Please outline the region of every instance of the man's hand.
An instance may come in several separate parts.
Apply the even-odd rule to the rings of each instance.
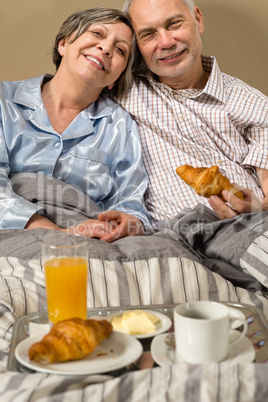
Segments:
[[[113,231],[118,225],[116,222],[102,221],[95,219],[90,219],[86,221],[69,228],[65,229],[61,228],[42,215],[34,214],[29,220],[25,228],[26,229],[42,228],[47,229],[51,229],[65,232],[71,234],[76,234],[81,235],[92,238],[96,238],[100,239],[104,236]]]
[[[127,213],[114,210],[109,210],[98,215],[98,219],[102,222],[109,222],[114,225],[115,222],[118,226],[111,232],[104,235],[101,239],[102,240],[107,242],[111,242],[118,239],[122,238],[126,236],[131,236],[142,235],[144,232],[143,226],[140,220],[136,217]]]
[[[111,242],[126,236],[132,236],[144,234],[143,226],[140,220],[136,217],[127,213],[114,210],[109,210],[98,215],[98,219],[90,219],[83,222],[72,227],[65,229],[59,227],[43,216],[36,214],[29,220],[25,228],[28,229],[41,228],[57,230],[66,232],[70,234],[77,234],[92,238],[97,238],[107,242]]]
[[[97,219],[90,219],[77,225],[66,229],[62,229],[62,231],[64,231],[70,234],[76,234],[92,238],[97,238],[102,240],[104,236],[105,236],[110,233],[113,233],[114,229],[119,225],[115,222],[103,221],[103,222]]]
[[[107,242],[111,242],[126,236],[131,236],[140,235],[144,233],[143,225],[139,219],[132,215],[114,210],[109,210],[98,215],[98,219],[90,219],[86,221],[69,228],[65,229],[59,227],[43,216],[36,214],[29,220],[25,228],[28,229],[41,228],[57,230],[66,232],[70,234],[77,234],[92,238],[97,238]]]
[[[244,196],[244,201],[235,196],[231,191],[223,190],[222,194],[228,204],[226,204],[223,200],[216,196],[210,196],[209,201],[210,205],[217,214],[221,220],[228,219],[240,214],[244,213],[257,212],[268,210],[268,197],[263,200],[263,202],[260,201],[253,192],[252,190],[247,189],[237,185],[235,186],[240,189]]]

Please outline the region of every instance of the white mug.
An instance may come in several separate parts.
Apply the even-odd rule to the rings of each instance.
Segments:
[[[241,338],[245,336],[247,329],[247,324],[246,319],[243,313],[239,311],[239,314],[233,314],[232,309],[225,305],[217,302],[207,301],[195,301],[179,305],[174,310],[174,319],[176,350],[176,360],[183,360],[190,363],[219,362],[225,359],[228,354],[229,345],[238,342]],[[232,341],[229,340],[229,334],[230,330],[238,327],[243,325],[243,330],[241,334]]]

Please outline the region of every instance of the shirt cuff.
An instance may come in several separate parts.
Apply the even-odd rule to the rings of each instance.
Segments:
[[[8,210],[1,222],[1,229],[24,229],[27,223],[32,216],[37,212],[43,214],[45,210],[37,205],[30,203],[25,200],[25,202],[18,202],[10,208]]]

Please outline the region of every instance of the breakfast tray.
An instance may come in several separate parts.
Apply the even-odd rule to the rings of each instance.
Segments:
[[[225,302],[230,307],[235,308],[243,312],[247,318],[248,326],[247,336],[253,345],[255,352],[255,362],[259,363],[268,361],[268,323],[264,315],[261,310],[250,305]],[[14,353],[17,345],[23,340],[27,338],[28,334],[29,323],[32,322],[40,324],[48,324],[48,317],[46,312],[37,312],[21,317],[15,322],[8,360],[7,367],[8,371],[29,372],[35,371],[25,367],[17,361]],[[126,310],[143,309],[158,312],[166,315],[173,320],[173,310],[176,305],[152,305],[148,306],[115,307],[96,309],[92,309],[88,310],[88,317],[97,316],[105,318],[108,315]],[[138,361],[124,368],[108,374],[117,376],[127,371],[139,370],[146,368],[151,368],[157,366],[151,356],[150,349],[152,338],[139,339],[143,346],[144,353]],[[173,324],[169,331],[174,332]]]

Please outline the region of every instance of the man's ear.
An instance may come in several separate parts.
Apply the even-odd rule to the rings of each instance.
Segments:
[[[199,33],[201,34],[203,33],[205,28],[204,27],[204,21],[202,13],[200,9],[196,6],[195,7],[195,19],[198,29]]]

